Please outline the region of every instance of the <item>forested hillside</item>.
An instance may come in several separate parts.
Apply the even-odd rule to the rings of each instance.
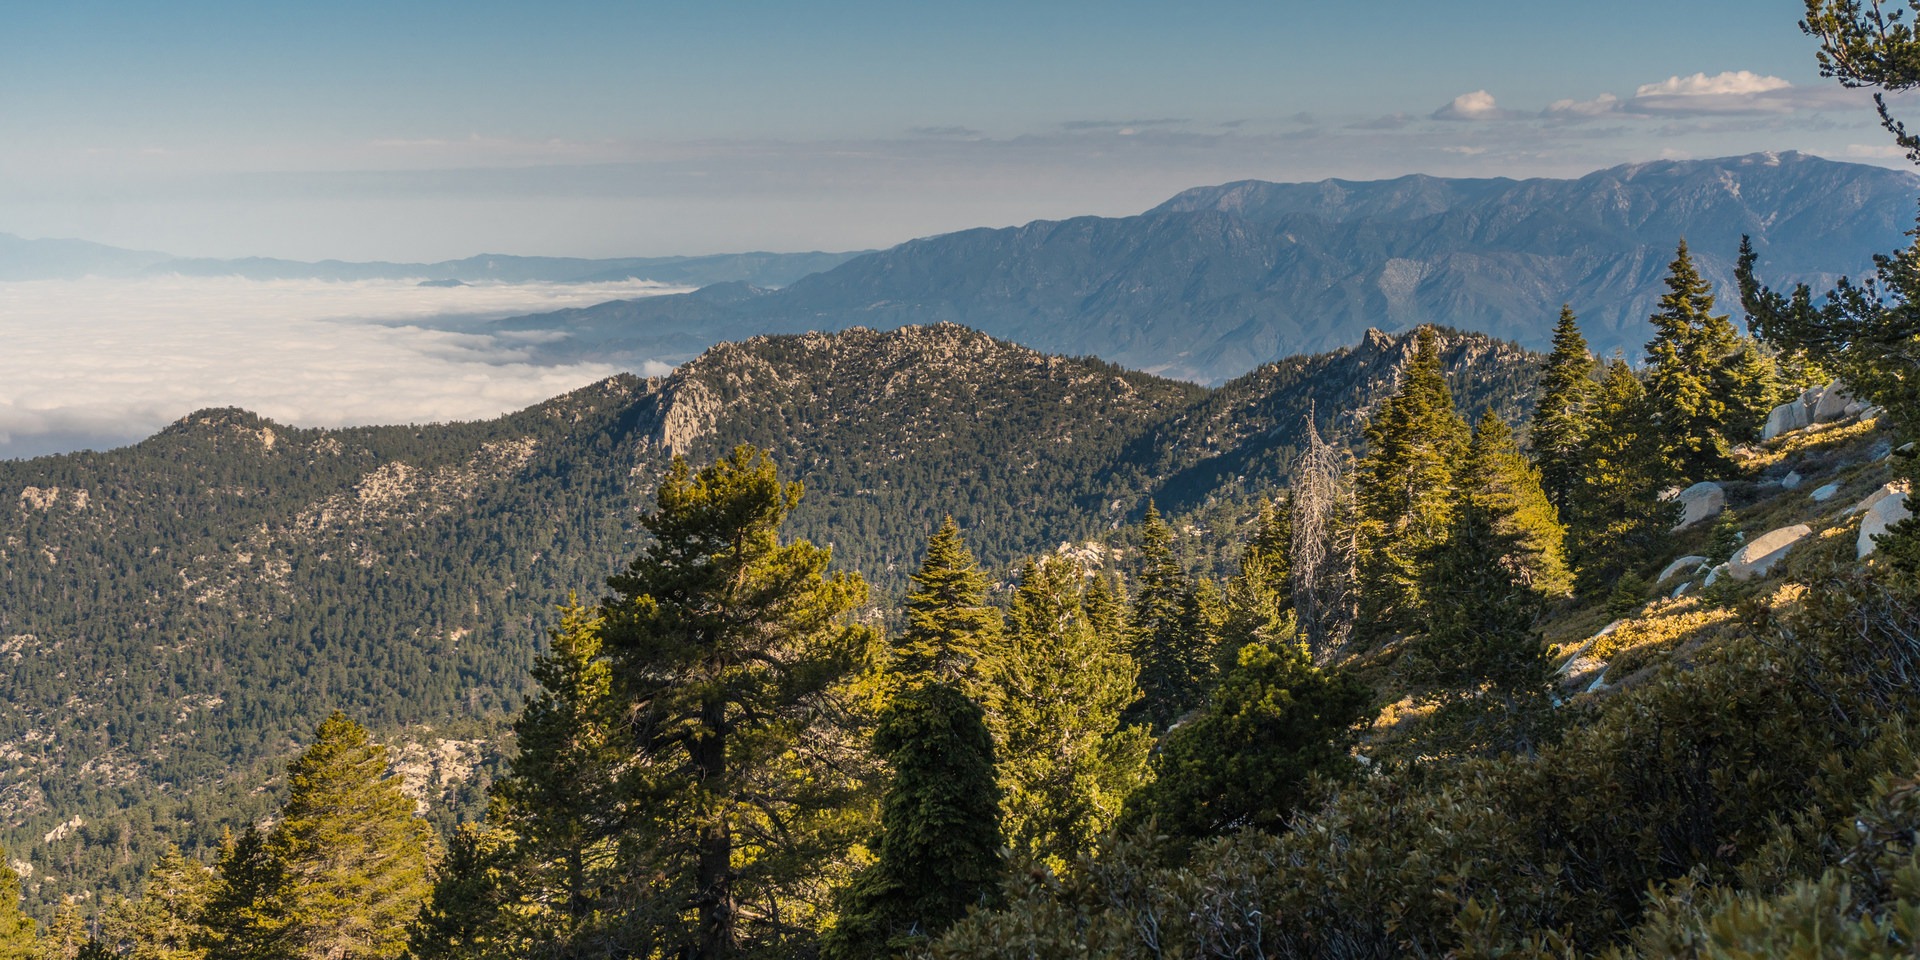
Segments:
[[[237,410],[200,411],[130,449],[0,463],[6,541],[0,547],[0,640],[9,669],[0,676],[0,834],[38,904],[82,890],[124,889],[169,841],[203,854],[228,828],[266,813],[283,759],[327,712],[338,707],[398,743],[415,789],[443,820],[476,809],[500,757],[503,719],[519,706],[545,629],[570,591],[592,600],[642,542],[636,523],[672,453],[709,461],[742,442],[762,444],[806,490],[787,533],[834,546],[835,567],[867,575],[883,600],[903,589],[928,534],[951,512],[998,580],[1016,560],[1073,540],[1130,544],[1147,499],[1158,497],[1181,522],[1188,560],[1203,567],[1229,555],[1258,494],[1284,479],[1310,409],[1330,437],[1351,442],[1364,411],[1393,387],[1412,338],[1372,335],[1353,349],[1268,366],[1215,391],[1128,371],[1095,360],[1051,357],[954,326],[754,339],[720,347],[661,381],[616,378],[493,422],[323,431],[286,427]],[[1481,336],[1446,335],[1447,370],[1466,407],[1526,410],[1538,357]]]

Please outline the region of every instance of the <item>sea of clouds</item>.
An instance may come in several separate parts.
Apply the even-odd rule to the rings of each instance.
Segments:
[[[166,276],[136,279],[49,280],[0,283],[0,459],[130,444],[199,408],[237,406],[293,426],[338,426],[479,419],[518,409],[622,371],[611,363],[539,363],[535,338],[565,334],[535,334],[522,338],[479,332],[484,320],[677,291],[649,282],[578,284],[483,284],[450,288],[420,287],[413,281],[274,281]],[[657,376],[667,365],[646,361],[635,372]]]

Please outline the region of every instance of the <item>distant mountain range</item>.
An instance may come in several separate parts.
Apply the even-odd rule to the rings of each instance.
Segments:
[[[781,287],[803,276],[835,267],[857,253],[753,253],[647,258],[590,259],[489,254],[433,263],[353,262],[334,260],[311,262],[266,258],[219,259],[177,257],[160,252],[128,250],[79,240],[27,239],[0,233],[0,280],[72,279],[89,276],[120,277],[153,275],[230,276],[262,280],[299,279],[327,280],[414,279],[431,281],[576,283],[647,280],[676,285],[699,286],[740,281],[762,287]]]
[[[952,321],[1049,352],[1089,355],[1168,376],[1216,384],[1276,358],[1355,344],[1369,326],[1400,332],[1428,322],[1482,331],[1534,347],[1543,347],[1562,302],[1575,307],[1596,350],[1637,356],[1676,244],[1687,238],[1703,273],[1721,288],[1721,307],[1739,313],[1729,283],[1741,235],[1752,234],[1769,281],[1823,283],[1871,268],[1871,255],[1895,249],[1913,222],[1920,178],[1905,172],[1783,153],[1627,165],[1572,180],[1448,179],[1414,175],[1390,181],[1287,184],[1247,181],[1188,190],[1140,216],[1088,217],[942,235],[859,256],[773,292],[749,283],[501,321],[501,329],[563,331],[571,337],[550,347],[555,355],[684,360],[714,342],[761,334]]]
[[[503,717],[517,706],[545,625],[571,590],[590,600],[638,549],[637,518],[673,452],[704,463],[744,441],[764,445],[807,491],[786,532],[833,546],[835,566],[865,573],[881,597],[899,592],[941,516],[951,513],[997,579],[1019,558],[1073,543],[1097,558],[1124,539],[1150,496],[1174,519],[1184,550],[1196,557],[1238,541],[1253,497],[1282,480],[1311,410],[1334,439],[1353,441],[1360,415],[1395,386],[1413,338],[1372,333],[1350,349],[1268,365],[1215,390],[1132,371],[1095,359],[1055,357],[948,324],[895,330],[763,337],[717,347],[663,379],[613,378],[509,416],[483,422],[329,430],[288,427],[236,409],[200,411],[130,448],[0,462],[0,846],[31,867],[27,880],[39,904],[79,890],[126,889],[168,840],[205,852],[223,827],[265,815],[284,756],[335,705],[406,746],[416,785],[441,815],[478,809]],[[1445,333],[1442,354],[1462,409],[1524,414],[1540,357],[1481,335]]]

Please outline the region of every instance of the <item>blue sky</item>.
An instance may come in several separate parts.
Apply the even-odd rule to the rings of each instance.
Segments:
[[[485,251],[596,256],[871,247],[947,230],[1072,215],[1133,213],[1186,186],[1232,179],[1372,178],[1413,172],[1498,176],[1573,175],[1621,162],[1785,149],[1894,164],[1863,100],[1818,78],[1796,0],[1304,3],[978,2],[434,3],[80,3],[10,3],[0,41],[0,232],[74,237],[195,255],[435,259]]]

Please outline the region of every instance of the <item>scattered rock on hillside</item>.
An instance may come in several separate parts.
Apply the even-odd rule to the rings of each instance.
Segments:
[[[1682,512],[1681,519],[1675,527],[1676,531],[1717,515],[1725,508],[1726,500],[1725,490],[1720,484],[1709,481],[1694,484],[1680,492],[1675,499]]]
[[[1907,503],[1908,493],[1903,489],[1891,489],[1894,485],[1890,484],[1883,488],[1884,495],[1876,494],[1877,499],[1870,497],[1873,502],[1865,511],[1857,543],[1857,558],[1864,559],[1877,550],[1875,538],[1883,534],[1893,525],[1911,516]]]
[[[1771,440],[1785,433],[1804,428],[1810,425],[1810,414],[1807,404],[1797,399],[1775,407],[1770,413],[1763,431],[1763,440]]]
[[[1837,483],[1828,483],[1811,492],[1810,497],[1814,502],[1823,503],[1833,498],[1839,492],[1841,485]]]
[[[1816,423],[1825,423],[1840,420],[1846,415],[1847,408],[1854,403],[1854,399],[1847,391],[1845,385],[1838,381],[1826,385],[1812,407],[1812,420]]]
[[[1656,581],[1657,585],[1678,574],[1690,574],[1699,570],[1700,566],[1709,562],[1708,556],[1690,555],[1676,559],[1662,571]]]
[[[1754,539],[1737,551],[1727,564],[1727,574],[1736,580],[1743,581],[1763,576],[1801,539],[1811,534],[1811,527],[1802,524],[1774,530]]]
[[[1860,512],[1869,510],[1886,498],[1897,493],[1903,493],[1907,490],[1904,481],[1897,481],[1884,484],[1859,502],[1848,508],[1842,515],[1847,516]]]
[[[1779,483],[1781,487],[1787,490],[1794,490],[1800,487],[1804,481],[1801,475],[1795,471],[1780,479]]]
[[[1715,585],[1721,577],[1725,576],[1729,569],[1729,564],[1723,563],[1712,568],[1704,579],[1702,583],[1703,588],[1709,588]]]

